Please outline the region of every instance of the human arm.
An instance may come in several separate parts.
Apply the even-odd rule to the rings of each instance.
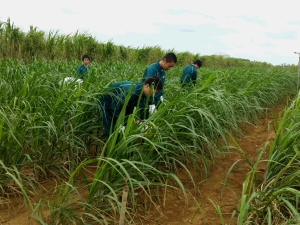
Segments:
[[[143,82],[149,78],[153,76],[157,76],[158,74],[157,75],[157,70],[154,66],[150,65],[152,66],[147,67],[144,72],[142,79],[142,83]]]
[[[83,75],[82,75],[84,71],[83,65],[80,65],[77,69],[76,74],[76,78],[83,79]]]
[[[114,112],[114,118],[117,120],[124,107],[125,107],[124,111],[126,116],[133,113],[135,107],[137,106],[139,98],[139,94],[141,93],[141,86],[135,86],[130,83],[132,82],[122,82],[122,83],[121,87],[118,87],[118,94],[116,94],[113,101],[111,105],[111,110],[115,111]],[[114,84],[117,85],[121,85],[118,83]]]
[[[78,67],[76,74],[76,78],[83,79],[88,78],[88,75],[91,68],[89,65],[86,67],[83,65],[82,65]]]
[[[197,78],[197,72],[195,68],[192,72],[191,77],[192,82],[194,86],[195,86]]]
[[[124,92],[122,92],[118,94],[113,94],[112,102],[110,104],[109,109],[112,113],[114,122],[115,120],[116,122],[121,112],[125,101],[125,97],[126,97]]]
[[[190,83],[191,78],[190,74],[192,73],[191,67],[190,66],[186,66],[186,68],[185,66],[182,72],[181,81],[181,83],[186,84]]]

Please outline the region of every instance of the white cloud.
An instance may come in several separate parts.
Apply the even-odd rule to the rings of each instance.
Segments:
[[[290,22],[300,21],[298,13],[298,0],[287,0],[283,2],[278,0],[254,0],[250,1],[232,0],[223,1],[217,0],[204,1],[198,0],[176,0],[170,1],[152,0],[147,2],[138,0],[122,0],[108,1],[90,0],[85,2],[81,0],[10,0],[2,3],[0,10],[0,20],[5,21],[9,16],[14,24],[26,31],[32,25],[44,31],[55,30],[68,34],[77,31],[86,31],[93,35],[100,34],[108,36],[112,38],[121,36],[127,39],[132,39],[131,33],[145,35],[145,40],[139,41],[145,44],[147,36],[153,34],[160,36],[166,27],[178,27],[178,30],[194,30],[198,32],[192,34],[200,39],[207,34],[201,32],[201,26],[211,26],[215,31],[206,46],[214,46],[215,39],[224,44],[223,48],[229,49],[231,55],[245,54],[254,57],[261,57],[273,55],[280,56],[290,56],[291,52],[300,50],[300,35],[298,31],[300,26],[290,24]],[[181,39],[177,40],[176,34],[173,41],[182,50],[189,44],[182,41],[182,35],[178,35]],[[285,32],[298,35],[292,39],[282,36]],[[278,34],[276,39],[269,34]],[[227,28],[229,33],[224,34]],[[218,28],[222,29],[219,34]]]

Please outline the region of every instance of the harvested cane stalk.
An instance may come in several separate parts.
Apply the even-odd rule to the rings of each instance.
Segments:
[[[122,202],[121,207],[120,214],[119,225],[124,225],[125,217],[126,207],[128,192],[128,185],[126,184],[123,188]]]

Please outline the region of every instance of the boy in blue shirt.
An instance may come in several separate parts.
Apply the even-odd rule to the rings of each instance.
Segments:
[[[187,65],[189,66],[184,67],[181,78],[180,82],[182,83],[182,86],[185,86],[189,85],[190,87],[195,86],[197,77],[197,71],[196,69],[200,68],[202,66],[202,62],[199,60],[195,60],[193,64]]]
[[[153,104],[157,106],[163,99],[163,89],[165,81],[165,77],[166,71],[170,70],[173,66],[174,67],[177,62],[177,58],[175,54],[173,53],[167,53],[162,59],[152,64],[145,69],[142,79],[142,83],[143,82],[148,78],[153,76],[157,76],[161,79],[162,85],[162,89],[158,92],[155,95]]]
[[[155,93],[162,89],[162,84],[161,80],[158,76],[154,76],[147,79],[142,83],[138,82],[125,81],[112,84],[108,88],[108,92],[100,97],[98,102],[100,107],[100,111],[105,131],[107,135],[111,134],[115,128],[115,125],[119,115],[121,112],[127,96],[130,95],[129,100],[126,106],[125,116],[132,114],[135,107],[139,110],[139,117],[136,121],[137,125],[142,119],[145,119],[149,114],[147,111],[149,98],[154,97]]]
[[[82,65],[79,66],[76,73],[76,78],[78,78],[82,80],[85,80],[83,79],[88,78],[88,74],[91,68],[89,64],[90,60],[90,59],[89,55],[86,54],[82,56]]]

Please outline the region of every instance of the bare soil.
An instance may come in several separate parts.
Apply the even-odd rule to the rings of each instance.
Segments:
[[[158,204],[156,208],[152,207],[135,218],[133,223],[137,225],[183,225],[187,224],[208,225],[215,225],[222,224],[220,219],[212,203],[219,205],[224,219],[224,223],[232,225],[236,224],[236,217],[237,213],[232,217],[233,212],[237,210],[238,201],[241,195],[242,187],[250,167],[245,158],[237,148],[232,148],[228,154],[224,154],[217,158],[213,167],[210,168],[209,176],[205,179],[203,174],[197,174],[191,171],[196,184],[196,189],[187,177],[183,173],[179,175],[188,191],[188,203],[185,202],[181,192],[174,190],[167,191],[165,201]],[[234,138],[250,161],[254,161],[262,147],[268,142],[270,142],[274,139],[275,133],[271,123],[274,121],[271,113],[265,117],[260,119],[256,125],[245,125],[242,129],[244,135]],[[0,225],[32,225],[36,223],[28,217],[32,212],[28,212],[23,204],[23,198],[10,196],[7,202],[4,201],[0,202]],[[47,181],[53,186],[44,191],[48,194],[54,193],[56,186],[52,184],[55,181]],[[266,166],[264,163],[259,163],[259,169],[262,178]],[[235,162],[234,170],[230,173],[224,187],[226,175]],[[282,106],[273,111],[278,115],[283,110]],[[268,158],[268,150],[263,155],[264,160]],[[234,147],[236,144],[230,141],[229,145]]]
[[[197,185],[197,191],[194,187],[191,182],[187,179],[184,185],[191,194],[188,195],[188,204],[186,204],[182,195],[179,191],[167,191],[166,201],[162,204],[157,206],[159,210],[151,208],[144,217],[136,219],[136,224],[151,225],[187,225],[191,224],[202,225],[222,225],[221,220],[215,209],[214,204],[220,206],[222,214],[223,224],[229,225],[233,225],[237,224],[237,212],[238,202],[241,196],[243,184],[251,167],[246,160],[247,157],[251,163],[255,161],[260,151],[267,143],[272,141],[276,135],[272,124],[274,120],[271,112],[265,117],[260,119],[256,125],[247,124],[242,129],[242,136],[234,138],[237,144],[229,140],[229,146],[233,147],[228,154],[224,154],[217,158],[214,165],[210,170],[209,177],[203,180],[203,175],[193,173],[193,177]],[[266,166],[266,162],[261,162],[258,166],[258,184],[262,180]],[[283,108],[283,106],[274,110],[277,121]],[[268,159],[268,146],[263,155],[262,159]],[[237,145],[241,148],[246,156],[246,157],[237,149]],[[226,177],[229,170],[233,171]],[[184,181],[184,176],[180,178]]]

